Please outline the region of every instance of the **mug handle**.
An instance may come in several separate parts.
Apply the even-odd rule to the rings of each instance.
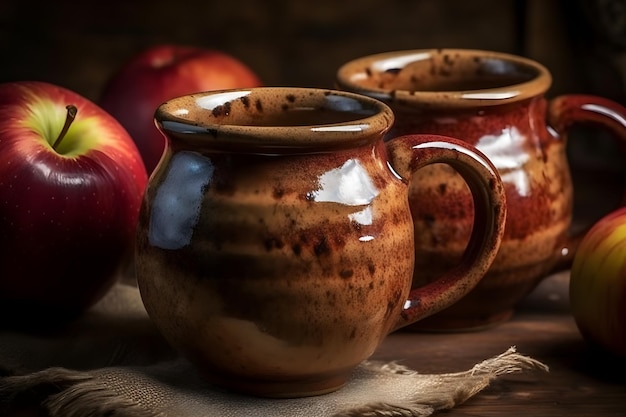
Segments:
[[[411,290],[393,331],[402,328],[440,311],[458,301],[479,283],[493,262],[499,248],[504,230],[506,215],[506,204],[504,187],[497,170],[484,154],[470,144],[454,138],[438,135],[417,134],[396,137],[386,142],[391,167],[408,184],[412,175],[421,168],[434,163],[444,163],[450,165],[463,177],[471,192],[474,204],[474,222],[469,242],[460,263],[452,269],[428,284]]]
[[[548,104],[547,115],[547,124],[561,137],[565,137],[572,126],[576,124],[583,124],[594,125],[605,129],[617,138],[623,142],[623,152],[626,158],[626,107],[619,104],[609,99],[592,95],[576,94],[564,94],[551,99]],[[591,227],[590,225],[574,233],[568,235],[564,244],[557,253],[558,260],[551,273],[563,271],[570,268],[573,262],[573,258],[582,239]],[[621,200],[621,205],[626,205],[626,191]]]

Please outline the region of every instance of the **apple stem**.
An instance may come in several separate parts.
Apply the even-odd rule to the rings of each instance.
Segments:
[[[63,127],[57,138],[52,146],[53,149],[56,150],[58,146],[62,141],[68,131],[70,126],[75,119],[77,112],[77,107],[71,104],[66,106],[67,112],[66,119]]]

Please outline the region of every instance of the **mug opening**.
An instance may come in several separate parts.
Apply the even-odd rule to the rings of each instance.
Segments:
[[[289,127],[340,124],[349,124],[356,121],[373,116],[380,112],[380,108],[372,103],[343,95],[335,94],[328,92],[322,97],[317,97],[313,94],[300,100],[295,94],[286,93],[283,101],[265,100],[259,97],[255,97],[254,91],[250,94],[243,92],[225,92],[198,98],[197,103],[201,108],[211,110],[211,116],[206,120],[225,125],[253,126],[266,127]],[[244,108],[255,107],[257,111],[233,111],[233,107],[238,105],[232,100],[233,96],[240,101]]]
[[[243,144],[249,147],[272,147],[287,148],[291,147],[352,146],[357,142],[366,142],[375,140],[387,131],[393,122],[393,114],[387,105],[379,101],[362,95],[341,91],[301,87],[255,87],[257,88],[213,91],[197,93],[175,98],[161,105],[154,114],[157,125],[170,137],[174,136],[182,140],[192,140],[191,135],[197,140],[201,134],[211,137],[211,146]]]
[[[540,95],[546,92],[551,83],[551,77],[547,69],[537,62],[515,55],[489,51],[454,49],[399,51],[373,55],[359,58],[345,64],[338,70],[337,77],[338,87],[347,91],[356,92],[387,101],[392,101],[400,97],[408,103],[420,104],[454,106],[469,106],[502,104],[502,101],[514,101]]]

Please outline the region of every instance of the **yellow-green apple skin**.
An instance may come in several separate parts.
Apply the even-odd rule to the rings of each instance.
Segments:
[[[620,208],[600,219],[586,234],[577,250],[571,270],[570,285],[570,300],[572,312],[582,336],[592,345],[620,357],[626,357],[626,208]]]
[[[171,98],[201,91],[256,87],[262,84],[260,78],[251,68],[235,57],[222,51],[195,46],[179,44],[158,44],[149,47],[133,56],[118,69],[107,82],[98,101],[100,105],[118,120],[125,127],[137,144],[149,174],[154,170],[165,149],[165,139],[155,126],[154,114],[158,106]]]
[[[112,116],[91,101],[70,90],[49,83],[32,81],[17,81],[0,84],[0,309],[9,310],[17,320],[39,314],[45,317],[76,315],[98,301],[114,283],[117,273],[132,251],[137,219],[143,193],[147,183],[147,175],[138,150],[128,133]],[[54,145],[60,135],[68,115],[68,106],[74,106],[77,111],[74,119],[55,149]]]

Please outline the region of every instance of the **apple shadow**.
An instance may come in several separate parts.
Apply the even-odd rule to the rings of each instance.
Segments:
[[[74,310],[48,306],[33,302],[17,301],[10,301],[4,300],[0,305],[0,331],[16,331],[39,335],[53,334],[81,318],[83,311]]]
[[[591,378],[608,383],[624,384],[624,376],[626,373],[626,358],[614,355],[601,348],[592,345],[581,338],[574,340],[566,340],[550,345],[548,350],[545,352],[551,359],[552,365],[568,369]]]

